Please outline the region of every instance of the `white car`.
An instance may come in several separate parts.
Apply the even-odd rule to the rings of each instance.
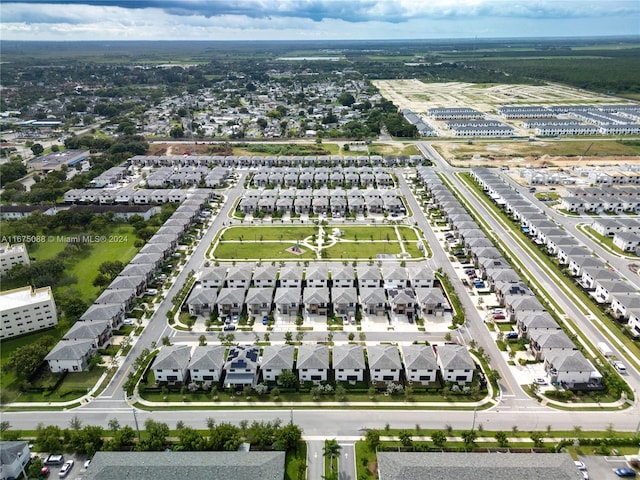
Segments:
[[[574,461],[575,464],[578,469],[582,471],[587,470],[587,468],[585,464],[581,461]]]
[[[546,379],[542,377],[538,377],[534,379],[534,383],[538,384],[539,385],[546,385],[547,383]]]
[[[59,477],[61,478],[65,478],[69,473],[73,467],[74,465],[74,461],[72,460],[67,460],[62,466],[59,472]]]

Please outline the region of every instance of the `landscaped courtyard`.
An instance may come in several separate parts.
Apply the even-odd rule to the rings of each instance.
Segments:
[[[420,259],[425,257],[424,252],[418,244],[424,241],[413,227],[385,225],[349,226],[318,225],[318,226],[232,226],[222,231],[214,245],[210,254],[211,259],[255,260],[260,259],[308,259],[312,258],[335,259],[373,259],[381,255],[394,255],[401,259]]]

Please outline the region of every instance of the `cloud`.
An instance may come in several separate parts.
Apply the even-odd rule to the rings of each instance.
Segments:
[[[0,37],[4,40],[275,40],[406,39],[453,38],[480,36],[487,37],[618,35],[637,35],[640,2],[624,0],[454,0],[171,0],[57,0],[1,0]]]
[[[379,20],[390,23],[399,23],[418,18],[442,19],[484,17],[545,18],[574,18],[631,15],[640,15],[640,2],[633,0],[429,0],[20,0],[4,0],[3,4],[18,3],[30,5],[45,4],[104,7],[117,7],[129,10],[158,9],[174,16],[201,16],[207,18],[233,16],[243,16],[256,19],[277,17],[309,19],[316,22],[328,19],[335,19],[356,23]]]

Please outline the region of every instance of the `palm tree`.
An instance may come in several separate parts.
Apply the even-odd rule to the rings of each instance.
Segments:
[[[329,457],[330,461],[331,473],[333,473],[334,469],[334,465],[333,461],[335,456],[338,456],[341,449],[341,447],[338,443],[336,439],[332,439],[325,441],[325,447],[324,445],[323,453],[325,457]]]

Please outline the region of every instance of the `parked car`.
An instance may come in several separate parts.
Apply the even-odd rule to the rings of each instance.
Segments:
[[[636,478],[637,475],[635,471],[631,468],[626,467],[624,468],[620,468],[614,469],[614,473],[619,477],[624,478]]]
[[[44,460],[44,465],[62,465],[64,462],[64,456],[60,454],[51,454]]]
[[[46,467],[42,467],[40,472],[40,476],[44,477],[48,477],[50,473],[50,472],[49,468],[45,466]]]
[[[506,318],[504,314],[494,314],[493,317],[496,320],[504,320]]]
[[[518,337],[518,333],[516,332],[508,332],[505,334],[505,338],[508,339],[517,339]]]
[[[234,331],[236,330],[236,326],[232,324],[225,324],[223,328],[223,331]]]
[[[343,323],[344,326],[349,325],[349,321],[347,315],[342,315],[342,318],[341,316]]]
[[[239,320],[239,316],[237,315],[233,315],[231,319],[231,322],[234,324],[238,324]]]
[[[546,379],[542,377],[538,377],[534,379],[534,383],[535,383],[539,385],[546,385],[547,383]],[[577,464],[579,462],[576,462],[576,466]]]
[[[64,463],[59,472],[59,477],[61,478],[65,478],[69,473],[70,472],[74,465],[74,461],[73,460],[69,460]]]
[[[587,468],[585,464],[581,461],[574,461],[574,462],[576,466],[579,470],[587,470]]]
[[[84,463],[84,469],[87,469],[91,463],[91,459],[87,459]]]
[[[262,320],[262,324],[264,325],[268,325],[268,316],[263,316]]]

